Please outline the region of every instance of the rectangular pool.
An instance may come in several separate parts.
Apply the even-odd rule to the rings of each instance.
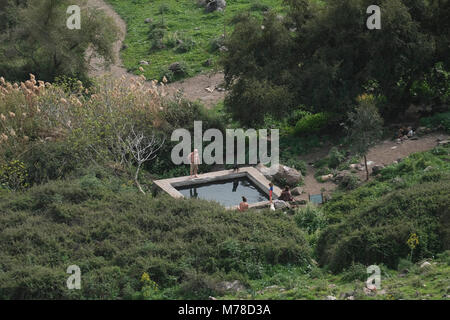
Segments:
[[[246,197],[249,204],[260,202],[268,200],[268,195],[258,187],[246,176],[217,181],[206,183],[177,187],[175,187],[184,197],[189,198],[200,198],[200,199],[216,201],[227,207],[237,206],[242,200],[242,196]]]

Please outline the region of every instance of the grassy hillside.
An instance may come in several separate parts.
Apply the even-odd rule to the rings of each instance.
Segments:
[[[168,197],[153,198],[149,195],[138,194],[130,187],[118,185],[102,173],[94,170],[78,179],[50,183],[32,188],[23,193],[0,192],[0,299],[50,299],[73,298],[97,299],[138,298],[206,298],[211,294],[218,294],[217,283],[227,279],[239,279],[242,283],[261,277],[266,267],[279,264],[283,265],[290,264],[306,269],[310,260],[310,249],[301,230],[292,222],[292,218],[281,213],[264,212],[243,214],[227,210],[204,201],[186,200],[174,200]],[[71,290],[66,289],[67,267],[74,264],[82,269],[82,290]],[[143,295],[142,290],[146,286],[141,279],[145,273],[160,289],[151,291],[150,297]]]
[[[199,6],[195,0],[168,1],[156,0],[152,1],[144,0],[107,0],[125,21],[127,25],[127,36],[125,40],[126,49],[121,52],[122,59],[126,68],[133,72],[139,73],[139,63],[142,59],[151,63],[147,66],[142,66],[145,70],[143,74],[149,79],[159,79],[163,74],[167,74],[167,67],[174,62],[184,62],[188,75],[193,75],[206,70],[210,70],[214,66],[204,66],[205,61],[209,59],[215,62],[219,54],[217,41],[226,29],[227,34],[232,30],[231,19],[237,14],[249,10],[252,14],[259,15],[268,8],[272,8],[276,10],[281,10],[281,0],[235,0],[227,1],[227,6],[224,12],[205,13],[204,8]],[[157,28],[165,30],[162,42],[166,48],[158,49],[152,49],[153,40],[149,38],[151,24],[145,23],[146,18],[152,19]],[[177,39],[182,40],[186,47],[180,49],[176,43]],[[164,28],[160,25],[164,20]],[[188,49],[188,52],[181,52]],[[159,13],[163,11],[163,16]]]

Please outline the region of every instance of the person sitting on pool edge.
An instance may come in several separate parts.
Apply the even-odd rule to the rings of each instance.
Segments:
[[[237,209],[242,212],[247,211],[249,207],[249,205],[248,205],[246,197],[242,196],[242,201],[239,205]]]
[[[281,200],[289,202],[294,200],[290,192],[290,190],[289,186],[285,186],[285,187],[278,199]]]

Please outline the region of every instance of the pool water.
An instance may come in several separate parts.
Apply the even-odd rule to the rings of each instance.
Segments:
[[[246,197],[249,204],[268,200],[268,196],[262,191],[247,177],[242,177],[238,178],[202,184],[180,187],[176,188],[185,198],[200,198],[200,199],[216,201],[227,207],[240,205],[239,204],[242,200],[242,196]]]

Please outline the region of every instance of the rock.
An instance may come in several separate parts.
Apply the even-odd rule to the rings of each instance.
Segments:
[[[290,186],[294,186],[296,185],[303,180],[303,177],[301,173],[295,169],[279,164],[277,173],[272,177],[276,180],[281,182],[285,182],[286,184]]]
[[[291,206],[288,203],[282,200],[274,200],[273,203],[275,207],[275,209],[281,209],[288,208]]]
[[[430,262],[426,261],[424,262],[420,265],[420,267],[421,269],[428,268],[432,266]]]
[[[404,180],[400,177],[396,177],[392,179],[392,182],[396,184],[403,184],[404,182]]]
[[[208,13],[216,11],[222,11],[225,9],[226,5],[226,1],[224,0],[211,0],[206,4],[205,11],[207,13]]]
[[[356,168],[360,165],[358,164],[350,164],[350,168],[353,169],[358,169]]]
[[[218,299],[212,296],[209,296],[209,300],[216,300]]]
[[[354,300],[354,296],[350,296],[346,298],[348,299],[346,300]]]
[[[204,66],[208,67],[212,65],[212,59],[210,58],[206,60],[203,64],[203,66]]]
[[[395,146],[391,147],[391,150],[395,150],[397,147],[398,146]]]
[[[333,175],[331,174],[327,174],[329,175],[324,175],[320,177],[320,180],[324,182],[331,180],[333,177]]]
[[[384,166],[382,165],[376,165],[372,167],[372,174],[376,175],[377,174],[383,169],[384,169]]]
[[[221,282],[217,285],[216,289],[219,291],[225,292],[229,291],[236,292],[244,291],[245,289],[245,287],[237,280],[231,282],[225,281]]]
[[[341,293],[340,298],[343,299],[348,299],[349,297],[353,297],[355,293],[356,292],[351,291],[349,292]]]
[[[199,27],[195,27],[194,30],[197,31],[201,29]]]
[[[151,23],[154,21],[150,18],[147,18],[143,21],[146,23]]]
[[[374,164],[376,162],[372,161],[367,161],[367,165],[370,166]],[[365,164],[360,164],[363,165]]]
[[[433,167],[431,166],[427,166],[424,170],[424,172],[427,172],[433,169]]]
[[[220,52],[227,52],[228,50],[229,49],[225,46],[220,46],[219,49]]]
[[[441,140],[443,141],[439,141],[438,144],[440,146],[446,145],[446,144],[450,143],[450,140]]]
[[[337,298],[333,296],[327,296],[326,300],[337,300]]]
[[[336,285],[334,284],[329,284],[328,287],[330,289],[336,288]]]
[[[149,65],[149,62],[144,60],[142,60],[138,63],[141,65]]]
[[[347,170],[342,171],[338,172],[334,178],[333,179],[334,182],[338,183],[340,182],[348,176],[351,176],[351,172]]]
[[[296,187],[292,189],[291,192],[292,195],[295,196],[301,195],[303,193],[303,189],[300,187]]]

